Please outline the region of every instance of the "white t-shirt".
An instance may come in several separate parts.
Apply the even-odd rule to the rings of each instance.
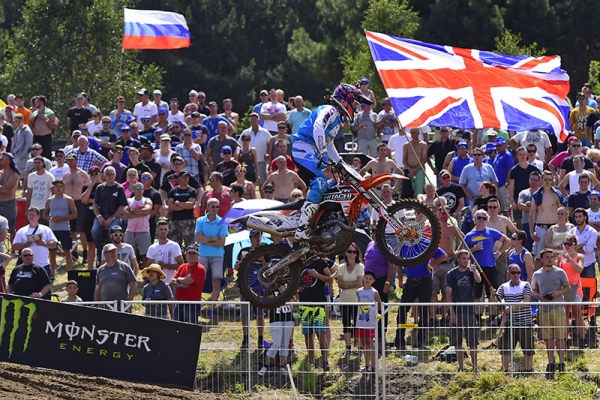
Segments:
[[[157,242],[151,245],[148,249],[146,256],[148,259],[152,259],[156,264],[158,261],[162,261],[166,264],[176,264],[176,257],[181,256],[181,249],[179,245],[172,240],[168,240],[166,244],[160,244]],[[176,271],[177,270],[162,269],[166,276],[163,280],[166,284],[170,283]]]
[[[543,172],[543,162],[537,159],[534,159],[530,164],[537,168],[540,172]]]
[[[284,105],[280,103],[275,103],[270,102],[264,103],[261,107],[261,113],[272,115],[281,114],[286,114],[286,109]],[[279,121],[269,120],[264,120],[263,127],[271,132],[277,132],[278,128],[277,127]]]
[[[41,235],[41,239],[47,242],[58,242],[52,230],[48,227],[38,223],[37,230],[28,225],[18,230],[15,236],[14,243],[23,244],[29,242],[27,235],[32,235],[35,230],[35,235]],[[33,262],[38,265],[43,267],[49,264],[49,250],[47,246],[41,246],[34,243],[29,247],[32,249],[34,256]]]
[[[69,167],[67,165],[63,165],[62,167],[55,166],[50,169],[50,172],[57,180],[62,178],[65,173],[69,171]]]
[[[0,142],[4,149],[8,144],[8,140],[5,135],[0,134]]]
[[[97,125],[93,120],[88,122],[87,121],[86,125],[88,129],[88,135],[92,137],[95,132],[102,130],[102,125],[101,120]]]
[[[4,216],[0,215],[0,231],[3,229],[7,229],[8,231],[9,226],[8,221]],[[4,252],[4,241],[3,241],[1,242],[0,243],[0,252]]]
[[[517,133],[513,138],[521,146],[526,148],[527,145],[532,144],[536,146],[537,151],[539,158],[542,162],[545,162],[546,152],[546,148],[551,148],[551,143],[548,136],[545,132],[539,130],[537,131],[525,131]]]
[[[394,160],[396,164],[399,168],[403,168],[404,166],[402,162],[404,145],[409,142],[409,135],[401,135],[398,133],[391,136],[388,142],[387,146],[390,150],[394,151]]]
[[[156,104],[153,102],[148,102],[145,106],[140,102],[135,105],[133,113],[140,127],[142,126],[141,118],[145,115],[149,115],[152,117],[158,114],[158,110]]]
[[[590,209],[592,208],[588,209],[587,208],[588,218],[590,223],[600,223],[600,208],[599,210],[595,212]]]
[[[167,156],[162,156],[160,152],[160,149],[154,151],[154,159],[160,164],[161,164],[165,163],[170,165],[170,159],[173,152],[172,150]],[[162,184],[163,179],[165,175],[170,169],[170,168],[166,169],[161,166],[161,170],[160,183]]]
[[[172,114],[171,110],[170,112],[169,110],[167,120],[170,122],[178,121],[179,122],[184,122],[185,118],[185,117],[184,113],[178,110],[176,114]]]
[[[52,185],[55,179],[54,175],[47,171],[43,171],[45,172],[39,176],[36,172],[29,173],[27,181],[27,187],[32,190],[30,206],[32,207],[36,207],[42,211],[44,210],[47,200],[50,198]]]
[[[272,136],[268,130],[259,126],[259,128],[255,135],[251,127],[243,131],[238,141],[240,147],[237,149],[241,149],[243,144],[241,136],[245,134],[250,134],[250,146],[256,148],[257,158],[258,162],[265,162],[265,155],[267,154],[269,141],[271,140]]]

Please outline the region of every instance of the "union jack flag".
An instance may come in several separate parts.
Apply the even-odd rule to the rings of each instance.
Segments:
[[[401,124],[405,127],[436,126],[450,126],[458,128],[499,128],[518,131],[533,129],[546,129],[563,136],[568,125],[569,106],[565,99],[569,91],[569,76],[561,67],[560,56],[547,56],[539,57],[506,55],[485,51],[438,45],[400,38],[374,32],[365,31],[369,46],[377,69]]]

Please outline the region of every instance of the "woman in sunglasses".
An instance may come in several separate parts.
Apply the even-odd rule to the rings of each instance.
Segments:
[[[249,182],[256,183],[260,178],[259,173],[257,153],[255,148],[250,145],[251,137],[249,133],[243,133],[241,136],[241,147],[236,148],[235,156],[235,160],[244,165],[246,170],[245,177]]]
[[[242,187],[244,191],[242,198],[247,199],[256,199],[256,188],[253,182],[246,179],[247,175],[247,171],[246,164],[242,163],[235,168],[235,177],[236,181],[234,182]]]
[[[496,185],[491,182],[487,181],[483,181],[479,188],[479,196],[475,199],[473,208],[472,213],[473,211],[473,215],[477,210],[481,209],[487,212],[487,205],[490,200],[494,198],[499,200],[496,194],[497,189]]]
[[[333,274],[334,279],[337,280],[338,287],[340,288],[340,303],[354,303],[358,302],[358,296],[356,291],[362,286],[362,281],[364,274],[364,266],[361,252],[356,244],[352,243],[344,255],[345,261],[342,262]],[[351,342],[354,323],[357,313],[357,306],[353,305],[342,305],[341,309],[344,337],[346,348],[342,363],[342,369],[348,369],[351,346]]]

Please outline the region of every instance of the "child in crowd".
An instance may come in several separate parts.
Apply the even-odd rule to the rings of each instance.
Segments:
[[[357,316],[355,322],[355,337],[359,339],[359,346],[364,350],[366,367],[360,370],[363,372],[375,372],[375,354],[373,340],[375,336],[375,332],[377,320],[377,312],[381,307],[381,300],[378,292],[372,286],[376,279],[375,274],[371,271],[365,271],[363,279],[363,287],[357,290],[358,301],[366,303],[377,303],[377,309],[369,305],[359,306]]]
[[[66,291],[68,295],[68,296],[63,299],[62,302],[81,302],[83,301],[78,295],[77,297],[78,290],[79,290],[77,281],[73,280],[69,280],[66,285]]]
[[[264,365],[258,373],[262,377],[274,362],[275,357],[279,352],[280,362],[280,372],[287,375],[287,370],[286,366],[290,340],[292,336],[294,327],[294,320],[291,306],[285,305],[269,310],[270,330],[273,342],[272,346],[267,351]],[[285,290],[285,287],[280,287],[280,290]],[[277,291],[274,295],[278,295]]]

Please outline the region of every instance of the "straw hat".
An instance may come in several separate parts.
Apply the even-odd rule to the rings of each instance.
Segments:
[[[159,276],[159,279],[166,279],[166,276],[162,269],[160,265],[156,264],[151,264],[146,268],[142,270],[142,275],[147,278],[148,278],[148,272],[153,271],[157,272]]]

